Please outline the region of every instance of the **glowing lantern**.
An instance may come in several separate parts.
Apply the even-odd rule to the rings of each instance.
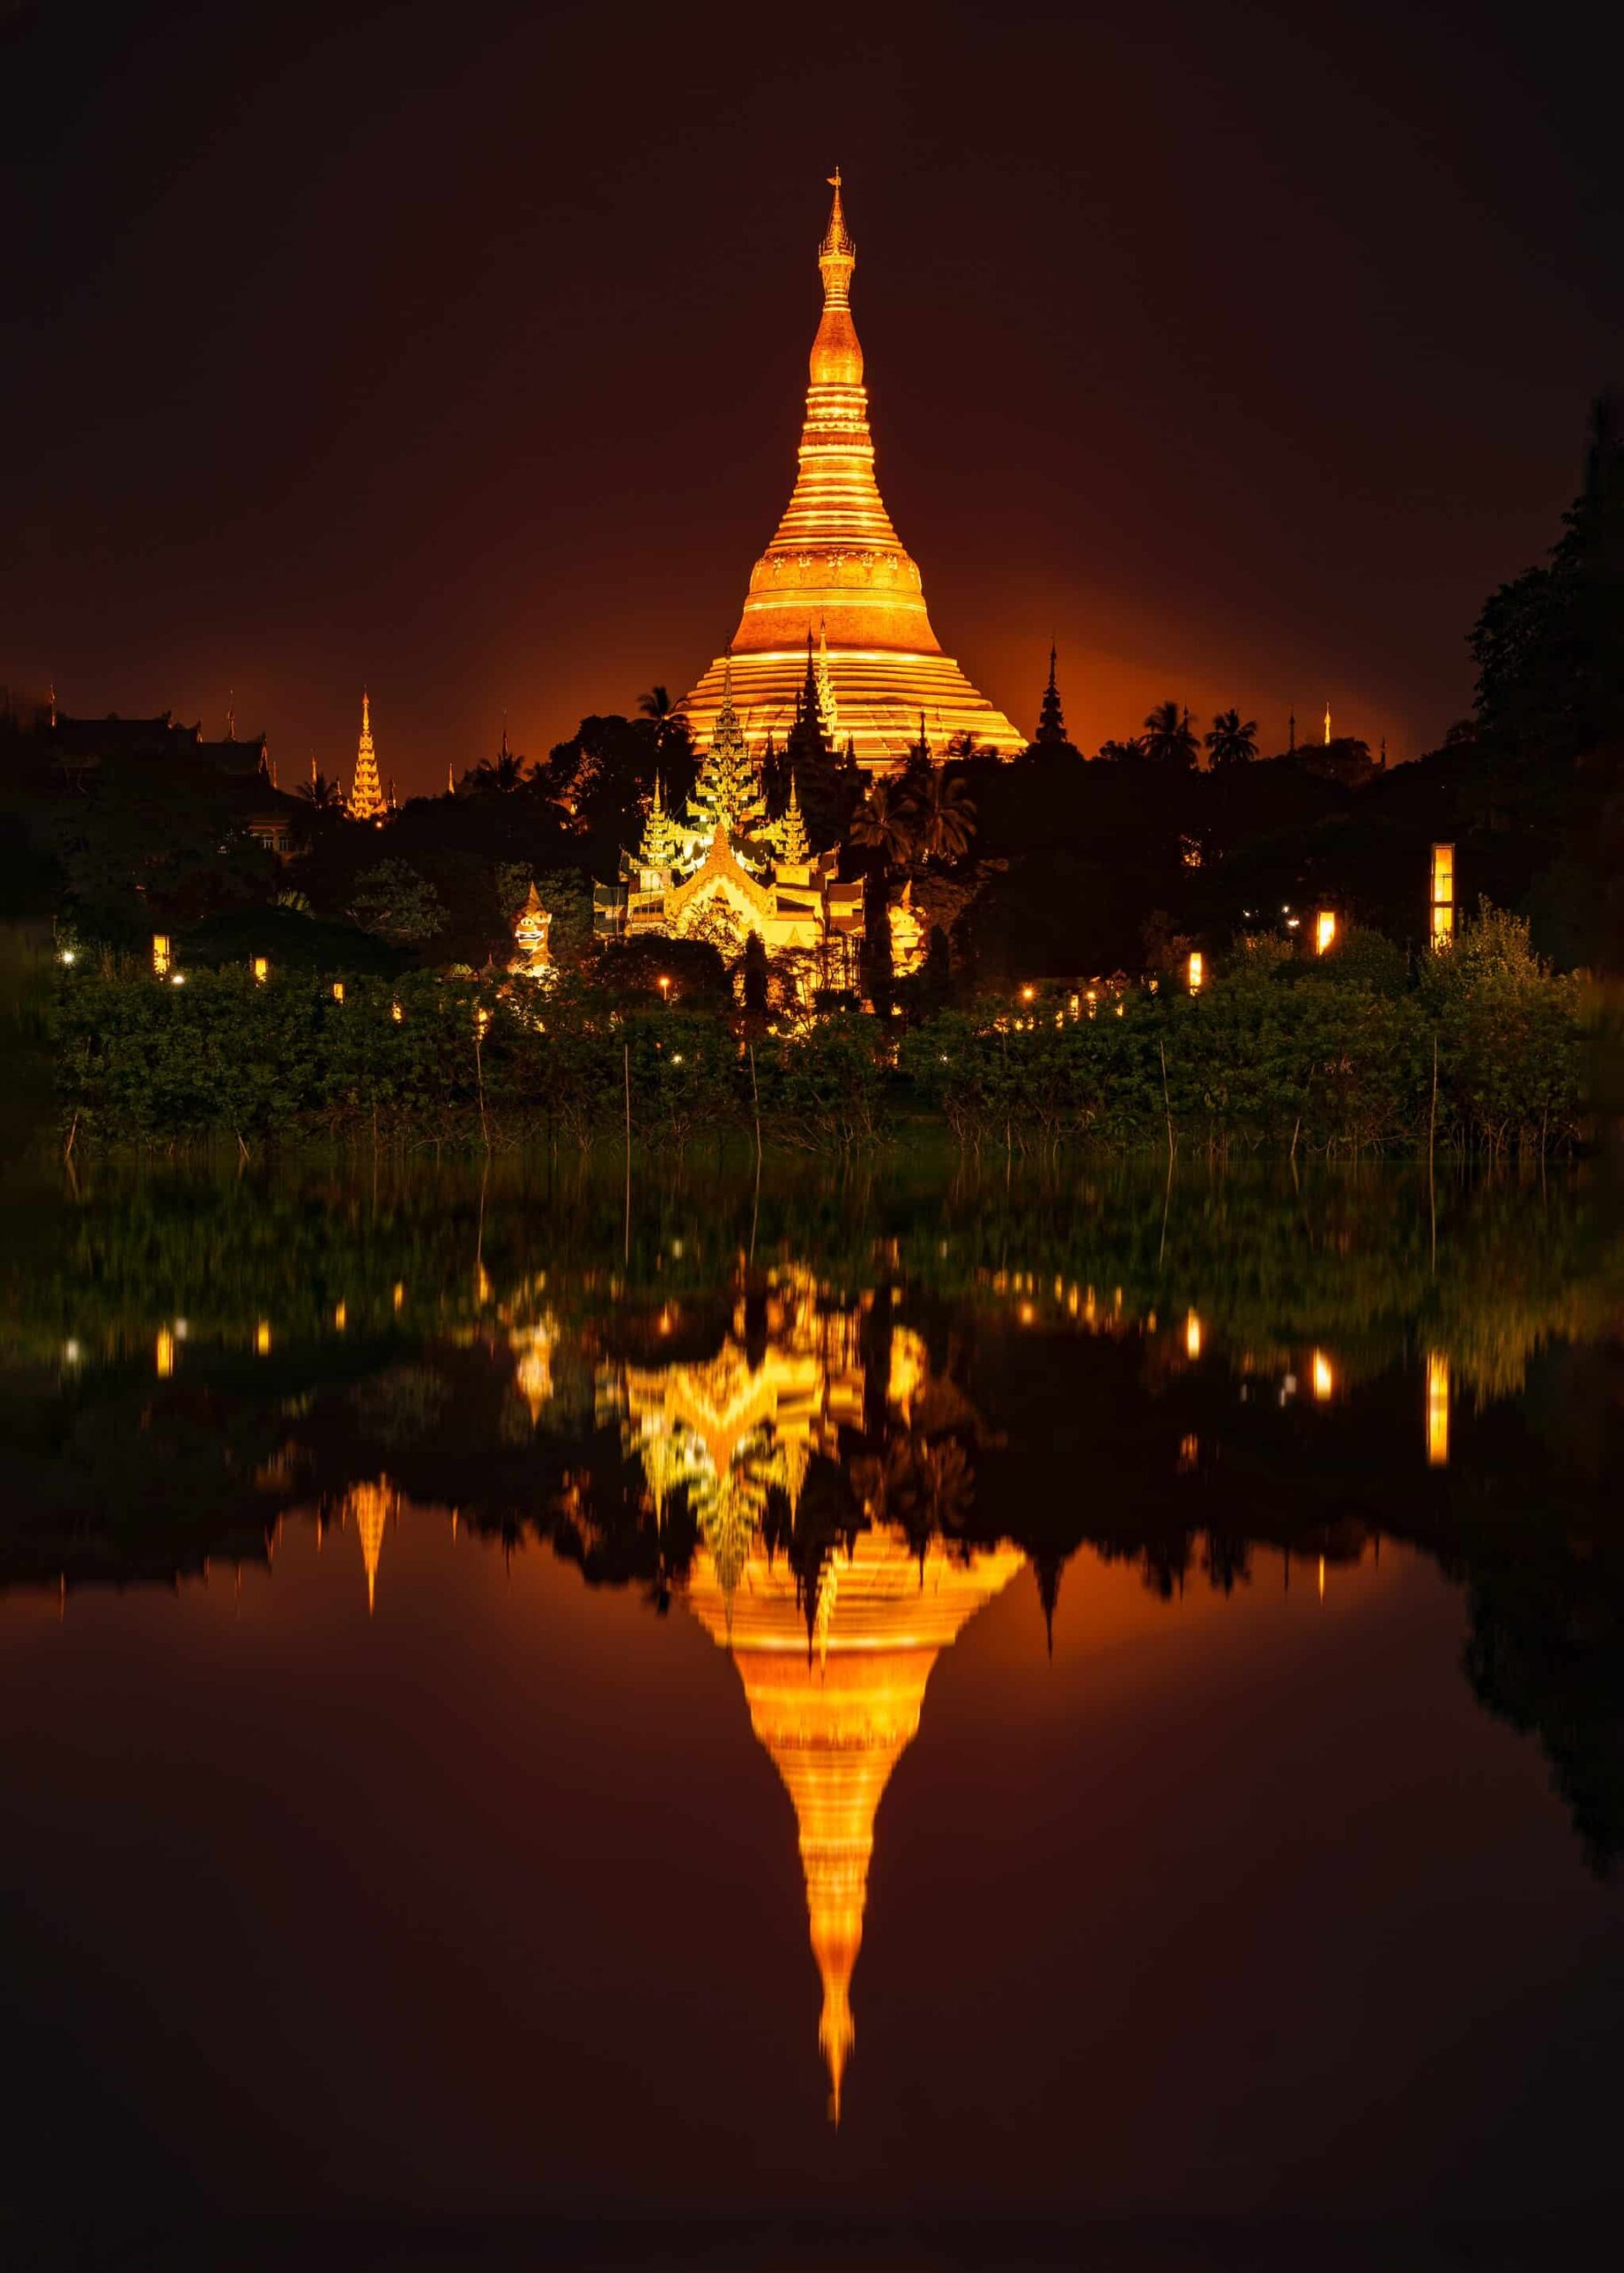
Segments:
[[[154,934],[152,940],[152,965],[154,975],[161,979],[168,977],[170,970],[171,957],[171,941],[169,934]]]
[[[662,1001],[669,1004],[671,984],[671,980],[669,975],[661,975],[658,979],[657,983],[662,997]]]
[[[1446,1353],[1433,1352],[1428,1357],[1425,1412],[1428,1465],[1445,1468],[1449,1462],[1450,1382],[1449,1361]]]
[[[1200,992],[1204,983],[1204,959],[1201,951],[1192,951],[1188,958],[1187,973],[1188,990],[1192,995]]]
[[[391,1010],[392,1019],[394,1023],[400,1024],[403,1020],[402,1006],[397,999],[392,1002]]]
[[[267,959],[263,956],[257,956],[252,959],[251,968],[254,983],[263,986],[267,983],[269,967]]]
[[[1202,1328],[1198,1314],[1192,1309],[1186,1317],[1184,1338],[1186,1356],[1193,1361],[1200,1357],[1202,1343]]]
[[[1335,942],[1337,928],[1336,918],[1333,910],[1322,909],[1317,912],[1315,922],[1315,949],[1317,954],[1323,955]]]
[[[341,980],[337,980],[332,983],[331,991],[332,998],[336,1003],[342,1005],[345,998],[345,983]]]
[[[1328,1402],[1332,1397],[1335,1384],[1334,1369],[1328,1358],[1320,1350],[1315,1350],[1312,1354],[1311,1364],[1312,1394],[1317,1402]]]
[[[1431,849],[1430,883],[1430,935],[1435,946],[1446,946],[1453,936],[1454,909],[1454,844],[1435,843]]]

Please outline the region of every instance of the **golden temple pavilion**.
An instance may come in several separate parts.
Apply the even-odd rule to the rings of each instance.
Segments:
[[[809,635],[827,645],[826,685],[832,712],[822,723],[833,747],[852,745],[861,765],[875,772],[902,763],[924,731],[936,751],[966,733],[1005,756],[1021,752],[1027,740],[970,682],[955,660],[943,653],[929,619],[918,566],[901,545],[877,488],[861,349],[851,313],[850,288],[857,251],[845,223],[837,170],[829,223],[818,251],[824,308],[810,356],[810,380],[795,489],[772,540],[753,569],[742,615],[731,643],[733,692],[752,743],[788,735],[804,682]],[[725,656],[719,655],[681,705],[697,747],[709,743],[723,705]]]

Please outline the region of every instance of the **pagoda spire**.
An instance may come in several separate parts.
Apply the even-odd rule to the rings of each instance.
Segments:
[[[828,697],[839,705],[865,767],[889,769],[906,750],[914,709],[925,699],[950,712],[950,732],[970,731],[1008,756],[1018,753],[1025,740],[943,652],[928,617],[919,569],[899,539],[878,488],[860,345],[850,302],[857,249],[844,212],[839,169],[828,178],[833,201],[817,252],[822,303],[809,359],[809,379],[794,490],[775,532],[751,571],[748,597],[731,645],[742,699],[782,733],[795,708],[802,628],[827,614]],[[698,742],[717,715],[722,668],[720,656],[681,705]],[[826,737],[838,748],[832,718],[826,722]]]
[[[790,776],[788,798],[785,812],[778,826],[778,846],[780,861],[787,864],[804,864],[811,859],[812,851],[793,771]]]
[[[815,685],[820,721],[826,737],[832,748],[838,740],[838,715],[830,669],[825,616],[820,612]]]
[[[1038,725],[1034,738],[1035,745],[1046,747],[1065,746],[1068,741],[1057,681],[1058,648],[1051,639],[1048,680],[1042,701]]]
[[[369,695],[363,690],[362,716],[355,770],[348,804],[351,819],[376,821],[383,820],[385,805],[379,778],[369,717]]]
[[[669,870],[675,865],[679,847],[676,826],[663,802],[661,777],[656,771],[652,806],[645,824],[638,856],[641,867],[646,870]]]

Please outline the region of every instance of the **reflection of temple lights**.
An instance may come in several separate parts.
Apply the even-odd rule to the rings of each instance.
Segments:
[[[1204,982],[1204,955],[1198,950],[1190,952],[1187,966],[1187,980],[1188,991],[1192,994],[1200,992]]]
[[[1326,1402],[1332,1398],[1335,1384],[1334,1369],[1328,1358],[1317,1348],[1312,1353],[1311,1366],[1312,1393],[1316,1401]]]
[[[1426,1409],[1427,1458],[1430,1466],[1440,1467],[1449,1465],[1450,1385],[1449,1359],[1443,1352],[1430,1353],[1427,1366]]]
[[[1326,1590],[1326,1558],[1322,1553],[1318,1559],[1318,1589],[1319,1598],[1323,1601]]]
[[[257,1322],[255,1336],[255,1350],[257,1354],[262,1356],[268,1355],[272,1348],[272,1329],[268,1320],[262,1319]]]
[[[347,1326],[347,1304],[342,1298],[335,1306],[333,1319],[335,1330],[339,1333],[345,1333]]]
[[[175,1339],[168,1326],[161,1326],[157,1330],[154,1352],[154,1367],[157,1377],[162,1380],[170,1379],[173,1374],[175,1358]]]
[[[1325,954],[1334,943],[1336,936],[1336,916],[1331,909],[1321,909],[1317,914],[1315,921],[1315,951],[1318,955]]]
[[[403,1282],[395,1282],[392,1292],[392,1309],[397,1315],[403,1310],[406,1291]]]
[[[1177,1463],[1178,1472],[1182,1474],[1192,1473],[1199,1464],[1199,1438],[1194,1433],[1186,1433],[1181,1437]]]
[[[1184,1333],[1184,1342],[1186,1356],[1192,1360],[1199,1358],[1201,1353],[1202,1342],[1202,1329],[1200,1318],[1192,1308],[1187,1314]]]

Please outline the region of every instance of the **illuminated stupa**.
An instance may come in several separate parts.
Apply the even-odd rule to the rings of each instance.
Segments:
[[[369,717],[369,695],[363,690],[362,714],[355,768],[346,809],[352,820],[382,822],[388,807],[380,781]]]
[[[731,1650],[743,1684],[754,1733],[773,1760],[796,1810],[813,1948],[824,1992],[818,2039],[830,2075],[830,2115],[838,2122],[844,2072],[855,2037],[850,1988],[861,1939],[876,1810],[894,1767],[918,1729],[926,1684],[939,1654],[1024,1565],[1022,1552],[1010,1547],[959,1556],[933,1540],[922,1561],[903,1532],[860,1533],[850,1558],[838,1552],[821,1572],[809,1654],[806,1611],[785,1557],[770,1564],[758,1537],[735,1580],[701,1548],[689,1580],[688,1603],[715,1641]]]
[[[921,715],[937,756],[951,738],[971,733],[980,745],[1010,756],[1026,748],[1026,737],[972,685],[956,661],[943,653],[928,618],[919,569],[896,535],[876,485],[861,352],[848,297],[856,249],[845,225],[837,170],[829,224],[818,252],[825,305],[813,345],[796,482],[778,530],[752,573],[742,616],[731,645],[733,699],[746,718],[753,748],[772,733],[780,744],[787,737],[805,677],[808,635],[819,642],[820,710],[826,734],[842,750],[849,741],[864,767],[880,771],[902,763],[920,738]],[[697,748],[709,746],[722,704],[725,657],[719,655],[682,705]]]

